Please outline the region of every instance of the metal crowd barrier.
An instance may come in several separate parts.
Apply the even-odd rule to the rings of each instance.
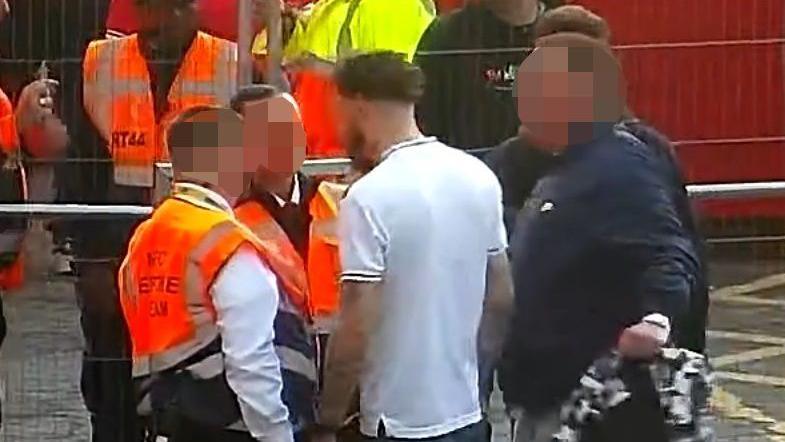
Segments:
[[[151,206],[118,205],[46,204],[0,204],[0,216],[75,217],[92,217],[119,216],[141,217],[149,215],[152,211]],[[697,200],[720,199],[735,199],[769,197],[785,197],[785,181],[770,181],[768,182],[758,182],[688,185],[687,189],[691,198]],[[301,170],[308,175],[340,175],[346,173],[350,166],[350,160],[346,158],[336,158],[332,159],[319,159],[306,161]],[[171,166],[165,163],[158,166],[165,169]]]

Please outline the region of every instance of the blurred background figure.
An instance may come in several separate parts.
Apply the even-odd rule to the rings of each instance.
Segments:
[[[319,0],[307,14],[301,17],[284,48],[283,62],[290,75],[293,95],[300,106],[307,137],[308,155],[318,157],[340,156],[346,154],[338,139],[333,104],[337,96],[334,84],[330,78],[337,59],[351,54],[383,50],[390,50],[405,54],[411,59],[421,35],[433,19],[436,9],[432,0],[400,0],[393,2],[385,0]],[[395,17],[395,26],[390,26],[390,17]]]
[[[58,157],[64,150],[68,141],[66,128],[54,113],[52,96],[57,85],[57,81],[42,78],[27,85],[22,89],[15,109],[5,92],[0,87],[0,203],[19,203],[31,200],[28,159],[44,159]],[[7,332],[2,296],[11,291],[21,288],[25,280],[25,263],[22,251],[25,234],[29,225],[29,219],[25,217],[5,217],[0,217],[0,348]],[[10,6],[6,0],[0,0],[0,30],[5,30],[8,25],[6,20],[11,12]],[[32,200],[41,196],[33,194]],[[0,424],[3,419],[0,412]]]
[[[417,119],[424,133],[435,136],[448,145],[463,149],[491,147],[515,134],[518,127],[515,103],[512,93],[516,69],[528,53],[525,49],[533,46],[533,28],[538,19],[547,9],[559,5],[561,1],[521,0],[476,0],[460,9],[438,18],[429,26],[418,45],[416,63],[420,65],[427,77],[426,91],[417,108]],[[438,51],[449,51],[443,54]]]

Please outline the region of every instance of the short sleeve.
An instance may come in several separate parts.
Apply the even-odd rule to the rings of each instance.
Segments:
[[[342,272],[341,281],[366,282],[378,282],[382,280],[386,267],[385,251],[387,243],[386,236],[384,229],[368,208],[364,207],[350,194],[341,203],[339,214],[339,247]]]
[[[492,200],[494,205],[492,211],[488,232],[488,253],[492,255],[506,251],[508,247],[506,227],[504,221],[504,209],[502,197],[502,190],[498,180],[494,179],[492,190],[493,196]]]

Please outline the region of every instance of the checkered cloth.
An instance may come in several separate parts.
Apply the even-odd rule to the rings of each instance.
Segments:
[[[672,441],[685,442],[706,442],[715,440],[709,406],[712,381],[709,364],[703,355],[683,349],[664,349],[659,359],[651,364],[650,368],[654,384],[660,396],[660,401],[666,416],[666,421]],[[629,399],[631,395],[620,375],[622,360],[618,353],[613,352],[596,360],[583,375],[578,386],[560,409],[561,430],[553,436],[553,442],[579,442],[582,429],[593,423],[602,420],[608,411]]]

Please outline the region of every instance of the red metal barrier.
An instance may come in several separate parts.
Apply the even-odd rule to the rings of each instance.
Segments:
[[[574,0],[608,19],[629,83],[631,106],[637,114],[651,122],[676,141],[689,180],[693,183],[709,183],[778,180],[785,180],[785,86],[783,82],[783,50],[785,46],[785,0],[627,0],[621,4],[616,0]],[[749,201],[717,201],[702,203],[701,207],[713,217],[785,216],[785,201],[778,199]]]

